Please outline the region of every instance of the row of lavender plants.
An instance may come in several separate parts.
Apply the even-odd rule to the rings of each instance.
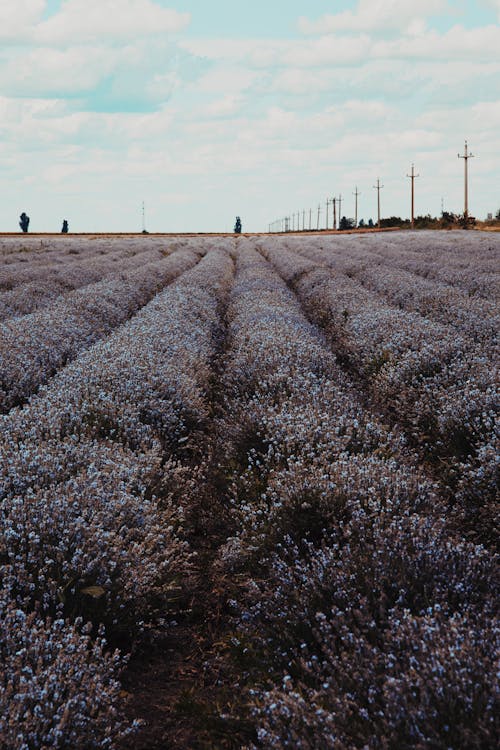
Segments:
[[[42,263],[35,263],[29,253],[25,258],[26,263],[5,268],[0,265],[0,320],[27,314],[51,305],[60,295],[113,276],[118,276],[133,269],[161,259],[172,251],[159,246],[147,247],[139,251],[125,244],[120,249],[109,252],[98,243],[89,243],[84,252],[78,250],[76,255],[68,255],[60,251],[47,254]]]
[[[495,568],[492,554],[450,532],[444,520],[445,507],[400,434],[389,430],[365,408],[320,331],[308,322],[295,296],[250,242],[241,242],[228,313],[228,345],[224,383],[226,395],[226,457],[234,531],[220,551],[216,566],[232,581],[235,630],[228,642],[240,673],[234,688],[248,704],[257,731],[251,747],[348,750],[354,748],[493,748],[497,722],[494,664],[496,636],[491,618],[495,604]],[[300,273],[300,261],[287,257],[288,268]]]
[[[485,354],[495,358],[498,354],[498,333],[500,321],[498,302],[470,294],[461,289],[439,281],[422,277],[417,274],[395,266],[390,259],[384,259],[367,251],[363,241],[355,243],[316,244],[312,243],[297,246],[299,252],[314,260],[338,270],[342,273],[358,280],[369,289],[386,298],[392,306],[420,314],[425,317],[453,327],[462,335],[469,337],[473,341],[480,341]],[[399,252],[404,256],[402,246]]]
[[[495,519],[499,467],[496,446],[499,428],[498,403],[494,358],[484,341],[477,343],[454,329],[418,314],[389,305],[384,299],[355,280],[329,267],[268,242],[263,249],[290,286],[294,288],[310,318],[323,327],[339,359],[388,419],[399,426],[437,472],[461,523],[466,523],[473,537],[485,543],[496,539]]]
[[[21,404],[57,371],[80,352],[105,336],[152,299],[154,295],[181,273],[199,260],[199,255],[189,249],[182,249],[160,260],[126,271],[121,276],[105,279],[63,296],[46,309],[18,318],[0,323],[0,412],[5,412],[14,406]]]
[[[174,500],[169,489],[189,485],[192,457],[186,455],[187,445],[207,429],[215,352],[220,338],[221,306],[232,278],[232,259],[224,249],[214,249],[123,326],[67,366],[23,408],[14,409],[0,420],[1,571],[0,616],[0,746],[14,750],[113,748],[129,729],[121,719],[119,673],[125,660],[109,648],[109,641],[130,647],[139,635],[169,622],[183,604],[189,591],[192,556],[182,527],[190,496],[187,491]]]
[[[374,251],[383,259],[398,267],[412,272],[422,277],[437,280],[457,287],[472,295],[476,295],[488,299],[498,298],[500,294],[500,280],[498,276],[498,263],[499,239],[496,235],[476,232],[465,235],[461,232],[440,233],[432,232],[419,232],[414,234],[404,233],[400,235],[383,236],[370,243],[370,251]]]
[[[114,247],[103,241],[82,241],[71,238],[71,241],[43,243],[31,243],[26,246],[21,245],[18,252],[13,252],[9,254],[2,253],[0,247],[0,291],[12,289],[18,284],[36,279],[39,274],[44,274],[50,265],[55,268],[60,265],[72,266],[94,261],[107,263],[108,259],[123,254],[123,248],[117,251],[116,244]],[[20,244],[16,242],[16,247]]]

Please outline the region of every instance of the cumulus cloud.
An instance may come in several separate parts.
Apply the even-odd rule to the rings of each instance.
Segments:
[[[301,17],[298,22],[299,28],[304,34],[320,34],[334,33],[342,31],[381,31],[407,29],[411,31],[423,28],[422,22],[426,17],[433,16],[445,11],[449,11],[449,3],[445,0],[389,0],[359,0],[355,11],[348,10],[335,14],[327,14],[316,20]]]
[[[430,59],[448,61],[452,59],[460,59],[469,58],[474,61],[483,60],[487,62],[498,57],[498,51],[500,47],[500,26],[489,26],[472,29],[467,29],[462,26],[455,26],[443,33],[435,31],[429,31],[412,39],[381,40],[373,46],[373,56],[404,59],[415,58],[422,60]]]
[[[36,30],[36,37],[40,42],[53,44],[83,41],[91,41],[104,38],[115,40],[134,39],[141,36],[159,35],[179,32],[189,25],[191,17],[189,13],[181,13],[175,10],[162,7],[151,0],[66,0],[60,11],[39,25]]]
[[[4,41],[14,40],[29,37],[35,26],[40,20],[46,7],[46,0],[1,0],[0,5],[0,40]]]

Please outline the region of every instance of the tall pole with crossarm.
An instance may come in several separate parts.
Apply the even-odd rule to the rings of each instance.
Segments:
[[[355,197],[355,228],[357,228],[358,224],[358,197],[361,193],[358,190],[357,186],[355,187],[355,191],[353,194]]]
[[[414,166],[412,163],[411,170],[411,174],[406,176],[411,179],[411,226],[414,230],[414,187],[415,179],[420,176],[415,173]]]
[[[468,145],[466,140],[465,143],[465,148],[464,155],[458,154],[458,158],[464,159],[464,219],[467,224],[468,218],[468,159],[475,158],[473,154],[468,152]]]
[[[380,190],[384,188],[384,186],[380,184],[380,179],[377,179],[377,185],[373,188],[377,190],[377,210],[378,220],[377,224],[380,229],[380,223],[381,219],[380,212]]]

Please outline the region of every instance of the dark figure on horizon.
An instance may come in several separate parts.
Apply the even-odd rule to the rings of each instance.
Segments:
[[[69,229],[68,221],[65,219],[63,222],[62,226],[61,233],[68,233]]]
[[[241,220],[239,216],[237,216],[236,219],[236,221],[234,229],[234,233],[240,234],[242,231],[242,227]]]
[[[24,233],[27,233],[29,227],[30,219],[24,211],[20,216],[20,220],[19,225]]]

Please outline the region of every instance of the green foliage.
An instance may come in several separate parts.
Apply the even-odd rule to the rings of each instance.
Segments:
[[[352,219],[347,218],[343,216],[340,221],[339,228],[341,230],[348,230],[354,228],[355,224],[354,220]]]

